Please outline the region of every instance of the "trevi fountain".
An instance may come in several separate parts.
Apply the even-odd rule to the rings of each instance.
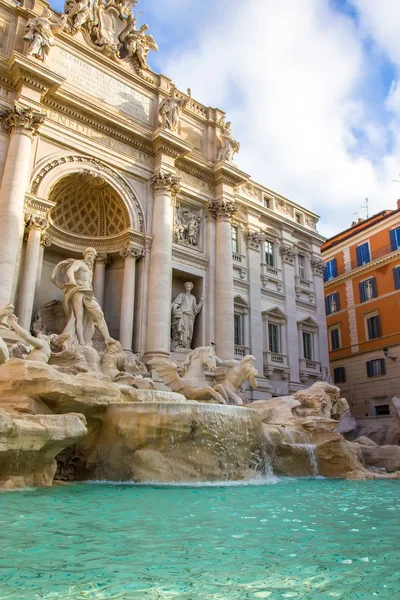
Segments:
[[[3,40],[0,48],[2,113],[0,215],[0,515],[3,536],[0,560],[0,599],[79,599],[247,599],[400,598],[398,527],[400,455],[400,400],[392,398],[392,421],[378,444],[358,429],[340,390],[330,383],[322,281],[323,269],[316,215],[253,182],[232,163],[240,147],[224,114],[194,101],[190,89],[183,95],[167,78],[150,70],[149,53],[159,48],[146,23],[137,27],[136,0],[67,1],[60,16],[42,0],[18,4],[0,0]]]

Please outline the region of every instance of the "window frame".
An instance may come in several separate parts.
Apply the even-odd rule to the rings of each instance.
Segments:
[[[329,316],[329,315],[338,313],[340,310],[340,296],[339,292],[333,292],[325,297],[325,305],[326,315]],[[333,308],[333,304],[335,304],[335,308]],[[330,300],[333,299],[332,301]]]
[[[356,246],[356,252],[357,266],[360,267],[370,263],[371,261],[371,254],[370,241],[368,240],[366,241],[361,243]],[[362,255],[363,253],[361,249],[367,247],[368,251],[368,260],[363,260],[363,256]]]
[[[369,278],[359,282],[359,286],[360,304],[374,299],[378,297],[377,285],[376,281],[376,277],[369,277]],[[372,291],[372,296],[368,297],[366,285],[370,283],[371,284],[370,288]]]
[[[382,338],[382,333],[381,320],[380,316],[377,312],[374,314],[365,315],[366,335],[366,340],[371,341]],[[376,319],[377,320],[372,322],[372,319]],[[376,335],[373,334],[376,333]]]
[[[240,313],[234,312],[234,345],[244,347],[244,315]],[[239,338],[236,337],[237,329],[239,333]],[[240,343],[237,342],[237,339],[240,339]],[[236,324],[238,321],[238,328],[237,328]]]
[[[396,290],[400,290],[400,265],[395,266],[392,271],[393,272],[394,286]]]
[[[302,330],[302,345],[303,357],[305,360],[314,361],[314,335],[312,332],[308,331]],[[305,340],[308,338],[310,341],[309,345],[310,344],[308,349],[310,350],[310,356],[306,356],[306,345]]]
[[[345,383],[346,381],[346,368],[343,366],[339,367],[337,367],[333,369],[333,379],[335,384]],[[339,376],[339,371],[342,376],[341,378],[337,377],[338,374]]]
[[[270,240],[266,239],[264,243],[264,254],[265,264],[268,266],[276,268],[275,259],[275,243]],[[270,247],[272,251],[268,251],[267,249],[267,245],[270,245]],[[272,263],[271,261],[272,258]]]
[[[400,227],[397,227],[389,231],[390,243],[392,252],[397,250],[400,249]]]
[[[384,376],[387,374],[386,367],[386,363],[384,358],[376,358],[378,359],[373,359],[369,361],[366,361],[367,377],[370,378]],[[374,368],[373,367],[378,364],[379,364],[379,373],[373,373]]]
[[[268,321],[267,332],[268,330],[268,350],[273,354],[282,354],[281,330],[281,325],[273,322]],[[272,341],[273,341],[271,336],[270,327],[272,330],[272,328],[276,329],[276,336],[274,341],[276,341],[277,345],[277,350],[273,349],[272,345]]]
[[[324,282],[326,282],[330,281],[338,276],[337,258],[333,258],[326,262],[324,277]]]
[[[239,230],[238,226],[232,225],[231,228],[231,239],[232,253],[234,254],[238,254],[240,253],[239,242]]]
[[[341,342],[341,336],[340,325],[336,325],[329,328],[329,344],[330,350],[331,352],[339,350],[342,347]],[[337,347],[334,347],[333,338],[333,334],[335,333],[336,334],[337,332]]]
[[[307,280],[307,266],[306,255],[302,253],[299,253],[297,257],[298,277],[299,275],[300,279]],[[303,270],[303,274],[302,275],[301,270]]]

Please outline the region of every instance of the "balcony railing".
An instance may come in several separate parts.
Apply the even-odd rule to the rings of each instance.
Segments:
[[[242,262],[242,256],[239,254],[235,253],[234,252],[232,256],[233,258],[233,262],[240,263]]]
[[[264,354],[264,375],[267,377],[271,377],[274,371],[280,371],[285,374],[289,374],[288,355],[266,351]]]
[[[281,279],[281,270],[276,267],[265,264],[267,263],[262,263],[261,266],[261,275],[266,275],[271,277],[275,279]]]
[[[305,383],[309,377],[315,377],[321,380],[322,376],[321,367],[321,363],[313,360],[303,358],[299,360],[300,366],[300,380]]]
[[[250,348],[245,346],[235,345],[235,357],[242,358],[250,354]]]

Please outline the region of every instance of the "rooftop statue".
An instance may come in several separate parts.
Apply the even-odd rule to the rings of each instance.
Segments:
[[[218,162],[225,161],[231,162],[235,154],[239,152],[240,148],[240,145],[234,137],[231,131],[231,122],[225,123],[225,117],[222,117],[219,124],[220,125],[223,142],[222,146],[218,154],[217,158]]]
[[[67,21],[69,26],[69,32],[73,34],[79,31],[84,24],[90,22],[92,19],[91,8],[91,4],[90,0],[66,0],[64,7],[64,13],[67,17]]]
[[[29,43],[28,47],[27,56],[34,56],[40,60],[44,61],[54,43],[54,34],[63,29],[67,21],[67,15],[63,14],[58,22],[54,22],[52,12],[47,7],[43,11],[41,16],[29,19],[27,23],[23,39]]]
[[[255,368],[255,357],[250,354],[239,361],[234,359],[223,361],[217,357],[217,365],[223,367],[228,367],[223,381],[215,386],[214,389],[220,393],[229,404],[242,405],[243,403],[242,399],[238,394],[243,384],[247,381],[254,390],[257,386],[256,376],[258,376],[258,372]]]
[[[177,351],[191,348],[195,318],[200,312],[202,308],[204,300],[203,294],[198,304],[195,296],[191,292],[194,287],[193,282],[186,282],[184,285],[185,291],[177,295],[172,304],[171,309],[172,314],[171,319],[172,334],[171,351]]]
[[[191,91],[189,87],[187,91],[188,96],[179,98],[176,95],[176,87],[172,85],[170,95],[161,101],[159,108],[159,113],[161,117],[163,128],[173,131],[177,131],[181,113],[183,109],[187,106],[191,99]]]
[[[150,68],[147,61],[148,55],[150,50],[156,51],[158,50],[158,46],[152,35],[146,33],[149,28],[147,24],[143,24],[139,30],[132,30],[126,37],[124,43],[125,50],[126,50],[129,57],[132,58],[136,68],[139,72],[140,69],[149,70]]]
[[[210,386],[206,380],[205,375],[205,370],[211,371],[215,371],[217,364],[217,358],[213,347],[208,346],[196,348],[189,353],[185,361],[182,366],[182,376],[179,376],[177,365],[168,359],[160,358],[155,358],[149,363],[151,367],[156,369],[165,384],[171,388],[173,392],[178,392],[186,396],[187,399],[201,401],[208,401],[212,400],[217,403],[226,404],[224,397]]]
[[[114,342],[109,333],[102,309],[94,294],[92,285],[94,261],[97,253],[94,248],[87,248],[83,253],[83,259],[68,259],[61,262],[54,268],[51,279],[56,286],[63,290],[63,307],[69,320],[62,334],[67,340],[69,347],[80,345],[90,345],[96,328],[100,331],[106,344]]]

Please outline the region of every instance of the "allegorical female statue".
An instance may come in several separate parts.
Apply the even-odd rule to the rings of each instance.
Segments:
[[[86,248],[83,254],[83,259],[68,259],[61,262],[54,268],[51,279],[56,286],[63,290],[63,307],[69,319],[65,329],[62,335],[67,336],[69,346],[90,344],[96,328],[100,331],[104,338],[105,343],[108,344],[114,341],[110,336],[101,307],[94,295],[92,285],[94,261],[97,254],[95,248]]]
[[[240,148],[240,144],[234,137],[231,131],[231,122],[224,123],[226,122],[223,116],[220,121],[221,133],[222,133],[223,143],[221,148],[218,154],[217,161],[232,161],[235,154],[239,152]]]
[[[44,61],[51,48],[54,44],[54,33],[62,30],[66,23],[67,19],[67,15],[63,14],[59,22],[57,23],[53,21],[52,13],[48,8],[44,8],[42,15],[28,20],[25,31],[25,34],[23,39],[27,41],[29,45],[27,53],[28,56],[34,56],[40,60]]]
[[[184,284],[185,291],[177,295],[172,304],[171,311],[172,312],[171,319],[172,336],[171,351],[177,351],[187,349],[191,349],[195,318],[200,312],[203,306],[204,296],[202,295],[199,304],[191,292],[194,287],[193,282],[188,282]]]

